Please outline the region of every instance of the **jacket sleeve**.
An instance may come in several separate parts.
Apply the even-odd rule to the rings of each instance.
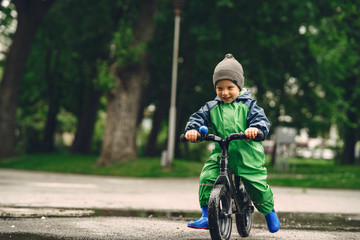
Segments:
[[[210,117],[210,105],[211,104],[207,103],[196,112],[191,115],[187,123],[185,128],[185,132],[186,132],[190,130],[195,130],[199,131],[199,128],[202,126],[209,126],[210,122],[211,122]]]
[[[256,140],[259,141],[263,141],[266,137],[268,134],[270,130],[270,124],[266,116],[264,111],[261,107],[257,106],[256,102],[258,101],[252,99],[249,108],[249,112],[247,116],[247,123],[248,127],[255,127],[262,131],[264,134],[264,138],[262,139]]]

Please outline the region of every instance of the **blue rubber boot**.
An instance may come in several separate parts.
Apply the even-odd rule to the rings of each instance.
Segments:
[[[274,209],[271,212],[265,215],[265,220],[266,218],[268,228],[271,233],[274,233],[278,231],[280,227],[280,222],[278,217]]]
[[[200,229],[208,229],[208,206],[203,206],[202,209],[202,215],[198,220],[189,222],[187,226],[191,228]]]

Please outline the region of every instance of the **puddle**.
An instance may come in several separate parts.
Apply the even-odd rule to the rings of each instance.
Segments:
[[[0,239],[3,240],[60,240],[65,238],[58,238],[51,236],[45,236],[33,234],[23,233],[14,233],[8,234],[10,233],[4,234],[5,233],[0,233]]]
[[[190,219],[197,218],[202,214],[198,212],[192,212],[170,211],[166,211],[144,210],[138,210],[116,209],[98,209],[96,210],[95,211],[95,216],[103,216],[134,217],[142,217],[151,218],[153,217],[158,218],[179,219],[189,220]]]
[[[81,209],[75,209],[53,208],[37,208],[17,207],[0,207],[0,218],[31,218],[31,217],[35,218],[44,216],[49,217],[79,217],[90,216],[94,215],[94,211],[93,210]]]
[[[340,214],[318,213],[302,213],[280,212],[278,214],[281,224],[281,228],[288,229],[318,230],[335,231],[360,231],[360,215],[352,214]],[[165,211],[132,210],[112,210],[95,210],[95,216],[110,216],[129,217],[164,218],[188,221],[191,220],[195,220],[199,218],[201,214],[200,212],[187,212]],[[264,217],[261,213],[255,212],[253,215],[253,223],[255,227],[263,228],[266,224]]]

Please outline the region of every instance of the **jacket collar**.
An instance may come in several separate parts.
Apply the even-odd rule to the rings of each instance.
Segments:
[[[247,100],[252,98],[252,96],[249,90],[245,88],[244,88],[240,91],[239,96],[233,101]],[[223,102],[217,95],[214,100],[218,102],[219,103],[223,103]]]

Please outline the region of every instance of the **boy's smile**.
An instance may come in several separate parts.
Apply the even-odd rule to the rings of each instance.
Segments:
[[[240,90],[238,86],[236,84],[229,80],[220,80],[216,85],[216,91],[217,95],[222,101],[226,103],[230,103],[234,101],[239,95]]]

